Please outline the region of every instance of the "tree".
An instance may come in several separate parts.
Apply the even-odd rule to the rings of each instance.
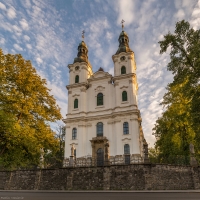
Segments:
[[[183,20],[184,21],[177,22],[174,34],[170,33],[164,36],[164,40],[159,42],[161,48],[160,52],[161,54],[166,52],[168,48],[171,48],[170,53],[170,61],[168,64],[167,69],[173,73],[174,79],[172,83],[168,84],[167,88],[167,93],[164,95],[162,104],[166,109],[162,115],[156,122],[155,126],[153,129],[153,134],[159,138],[156,142],[156,148],[159,148],[159,155],[161,160],[172,155],[189,155],[189,144],[193,143],[198,154],[200,154],[200,138],[199,134],[200,126],[200,98],[199,100],[200,88],[199,84],[200,78],[200,31],[190,28],[190,24]]]
[[[44,155],[44,164],[45,168],[50,168],[61,167],[63,166],[64,156],[65,139],[65,126],[58,125],[58,127],[56,129],[56,133],[55,137],[58,139],[59,143],[59,147],[57,151],[46,151]]]
[[[10,54],[4,55],[2,50],[0,48],[0,127],[0,159],[4,164],[5,167],[13,168],[21,166],[38,165],[39,159],[41,153],[40,149],[54,149],[58,148],[58,140],[54,138],[54,134],[48,123],[61,119],[60,109],[59,109],[53,96],[49,94],[49,90],[46,86],[46,80],[37,75],[36,71],[32,66],[30,61],[26,61],[20,54],[12,55]]]

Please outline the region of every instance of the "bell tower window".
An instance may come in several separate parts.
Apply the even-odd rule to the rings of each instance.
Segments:
[[[127,93],[128,92],[124,91],[122,93],[122,101],[127,101]]]
[[[103,94],[102,93],[98,93],[97,98],[97,106],[102,105],[103,105]]]
[[[123,66],[121,68],[121,74],[126,74],[126,68],[127,67]]]
[[[74,109],[78,108],[78,99],[75,99],[74,102]]]
[[[76,75],[75,78],[75,83],[79,83],[79,75]]]

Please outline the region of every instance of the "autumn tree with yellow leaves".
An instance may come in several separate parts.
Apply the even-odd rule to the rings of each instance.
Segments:
[[[54,138],[54,133],[49,126],[49,122],[54,122],[61,119],[60,109],[56,104],[54,97],[50,95],[50,91],[47,87],[46,80],[41,78],[37,73],[31,62],[26,60],[19,54],[14,55],[8,54],[5,55],[0,48],[0,165],[7,168],[27,167],[39,164],[41,153],[41,149],[44,151],[56,151],[59,145],[58,140]]]

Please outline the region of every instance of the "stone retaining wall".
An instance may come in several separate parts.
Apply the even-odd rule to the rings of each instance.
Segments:
[[[30,170],[23,170],[8,172],[10,171],[0,171],[0,190],[177,190],[200,189],[200,167],[183,166],[165,165],[137,164],[130,165],[121,165],[101,167],[90,167],[68,168],[52,169]]]

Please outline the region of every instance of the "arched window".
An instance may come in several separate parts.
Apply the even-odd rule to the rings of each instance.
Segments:
[[[129,144],[125,144],[124,147],[124,154],[130,154],[130,148]]]
[[[72,130],[72,140],[78,139],[77,138],[77,130],[78,129],[74,128]]]
[[[124,135],[129,134],[129,127],[128,122],[124,122],[123,125],[123,133]]]
[[[78,108],[78,99],[75,99],[74,102],[74,109],[77,108]]]
[[[75,83],[79,83],[79,75],[76,75],[75,78]]]
[[[126,74],[126,68],[127,67],[123,66],[121,68],[121,74]]]
[[[98,122],[96,126],[96,129],[97,137],[102,136],[103,136],[103,123],[102,122]]]
[[[128,92],[124,91],[122,93],[122,101],[127,101],[127,93]]]
[[[103,94],[102,93],[98,93],[97,98],[97,106],[102,105],[103,105]]]

